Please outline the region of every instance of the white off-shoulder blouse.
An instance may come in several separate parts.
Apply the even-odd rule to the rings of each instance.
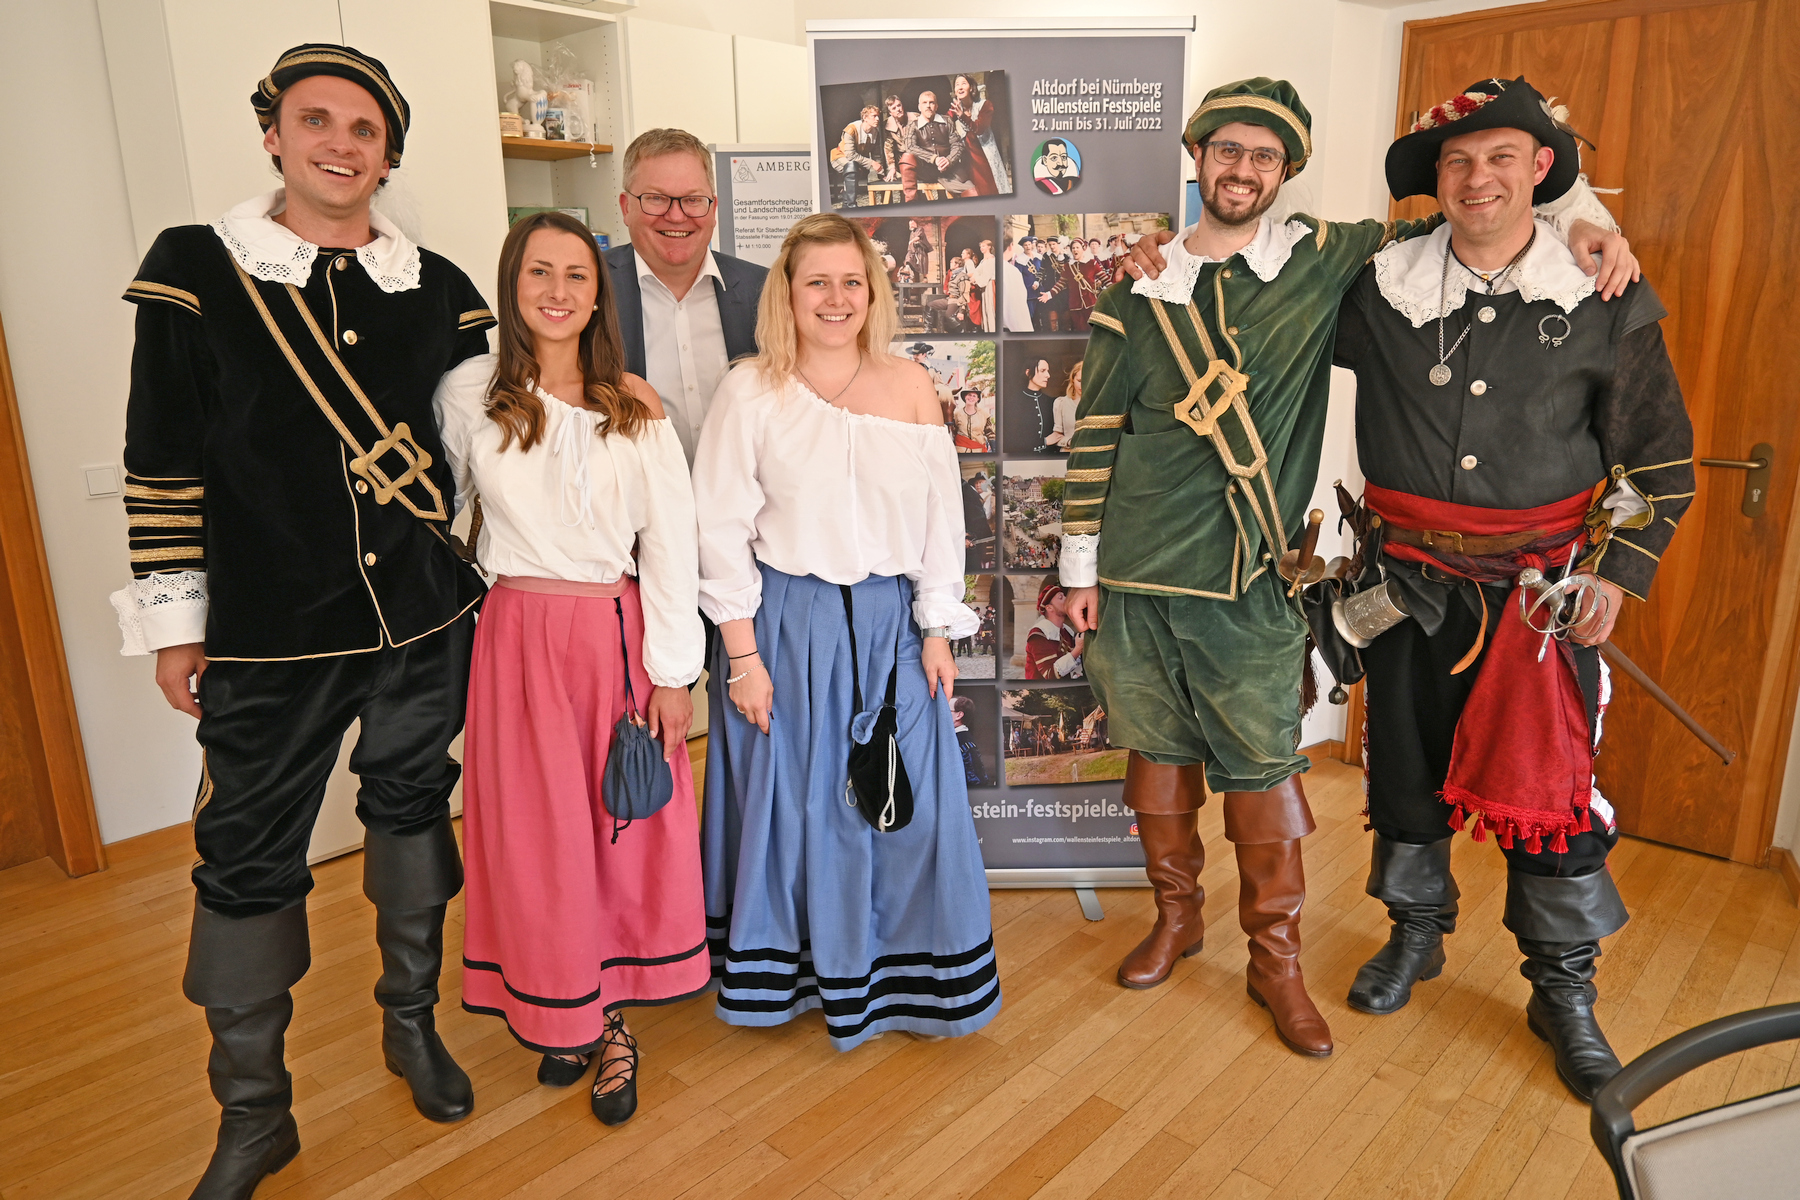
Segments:
[[[980,620],[963,602],[965,546],[958,461],[950,435],[941,423],[925,425],[847,411],[829,404],[797,380],[771,390],[753,365],[743,363],[726,374],[708,410],[694,466],[693,485],[699,519],[701,608],[715,622],[754,617],[762,600],[759,562],[791,575],[811,575],[835,584],[854,584],[872,575],[909,577],[914,583],[913,616],[920,627],[948,626],[954,639],[971,636]]]
[[[635,438],[605,432],[607,419],[600,413],[574,407],[538,389],[547,416],[543,438],[523,453],[516,441],[502,453],[500,428],[486,413],[486,399],[497,358],[488,354],[467,360],[443,378],[435,397],[445,448],[454,473],[458,508],[479,492],[484,518],[477,545],[478,560],[488,573],[611,584],[627,573],[638,577],[645,622],[644,665],[654,685],[685,687],[700,675],[704,654],[704,634],[698,611],[698,563],[693,496],[682,446],[667,419],[649,421]]]

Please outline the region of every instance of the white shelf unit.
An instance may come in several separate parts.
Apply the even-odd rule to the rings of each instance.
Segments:
[[[635,5],[616,3],[583,8],[532,0],[488,0],[493,52],[494,137],[498,139],[499,97],[512,81],[512,62],[523,58],[539,71],[541,88],[545,51],[557,41],[572,50],[595,85],[593,120],[595,128],[585,140],[614,145],[614,152],[551,162],[512,158],[503,159],[507,207],[586,207],[591,229],[607,235],[613,246],[623,241],[625,232],[618,214],[619,159],[624,147],[616,136],[622,133],[619,28],[610,11],[624,11]]]

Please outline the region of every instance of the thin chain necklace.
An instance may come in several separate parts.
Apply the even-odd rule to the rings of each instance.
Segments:
[[[1452,256],[1451,241],[1447,236],[1440,285],[1438,332],[1439,362],[1430,369],[1428,376],[1432,384],[1439,386],[1448,385],[1453,373],[1446,360],[1456,352],[1473,328],[1472,320],[1447,351],[1444,346],[1448,268]],[[1491,279],[1470,268],[1463,267],[1482,279],[1490,296],[1503,284],[1535,242],[1536,230],[1534,226],[1531,236],[1523,247],[1499,274]]]
[[[836,400],[848,391],[859,375],[864,356],[859,352],[857,366],[850,379],[838,392],[829,398],[825,397],[822,391],[814,385],[796,365],[795,370],[804,384],[828,403],[835,405]]]

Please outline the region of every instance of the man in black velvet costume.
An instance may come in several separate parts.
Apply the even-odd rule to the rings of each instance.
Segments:
[[[125,295],[137,308],[125,459],[134,582],[115,597],[130,652],[157,653],[156,680],[173,706],[196,717],[203,762],[194,818],[196,903],[183,991],[204,1008],[213,1039],[208,1073],[223,1114],[216,1148],[194,1198],[244,1199],[300,1150],[283,1047],[295,984],[309,968],[307,846],[344,733],[361,720],[351,768],[362,777],[356,813],[366,827],[363,890],[376,907],[385,1066],[407,1082],[421,1114],[452,1122],[473,1111],[472,1085],[434,1030],[445,908],[463,880],[447,802],[461,771],[447,750],[463,725],[469,654],[483,584],[449,539],[455,497],[431,402],[441,375],[486,348],[493,315],[467,276],[370,210],[371,198],[401,157],[410,111],[381,63],[345,46],[310,44],[285,52],[251,98],[284,188],[240,205],[210,224],[164,230]]]
[[[1388,151],[1387,176],[1393,196],[1436,195],[1447,221],[1432,234],[1380,250],[1341,305],[1334,361],[1357,372],[1357,439],[1368,515],[1363,586],[1397,590],[1409,615],[1361,650],[1368,683],[1365,768],[1374,859],[1367,890],[1389,907],[1391,939],[1360,971],[1347,999],[1365,1013],[1388,1014],[1407,1004],[1414,983],[1441,973],[1458,910],[1449,839],[1456,828],[1496,837],[1508,863],[1504,925],[1515,935],[1533,991],[1526,1010],[1530,1029],[1553,1046],[1560,1078],[1587,1101],[1620,1067],[1593,1014],[1599,939],[1622,928],[1628,916],[1605,862],[1619,832],[1590,770],[1610,686],[1597,646],[1607,640],[1626,596],[1643,599],[1693,492],[1692,430],[1658,324],[1667,311],[1645,282],[1604,301],[1566,247],[1533,219],[1532,203],[1562,195],[1577,179],[1576,135],[1527,81],[1484,80],[1432,109]],[[1565,640],[1546,641],[1522,622],[1517,577],[1533,566],[1554,580],[1570,572],[1593,577],[1564,618],[1576,623]]]

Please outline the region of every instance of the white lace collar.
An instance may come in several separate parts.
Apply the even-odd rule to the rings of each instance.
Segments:
[[[1451,232],[1449,224],[1442,224],[1428,236],[1391,244],[1374,256],[1376,283],[1383,297],[1416,328],[1459,309],[1465,301],[1473,277],[1452,260],[1446,284],[1444,277],[1444,256]],[[1595,291],[1595,282],[1576,265],[1573,255],[1554,228],[1541,219],[1537,221],[1537,237],[1502,292],[1519,291],[1526,303],[1549,299],[1568,313]],[[1439,308],[1440,286],[1444,297],[1443,309]]]
[[[212,222],[212,227],[236,262],[252,277],[269,282],[290,283],[303,288],[308,281],[318,248],[270,218],[285,208],[285,188],[240,203]],[[381,290],[390,294],[420,287],[420,256],[418,247],[381,213],[371,210],[370,223],[376,239],[354,251],[359,262]]]
[[[1136,281],[1131,289],[1134,293],[1185,305],[1191,298],[1200,271],[1207,263],[1223,261],[1190,254],[1185,248],[1185,241],[1198,226],[1190,225],[1162,249],[1167,266],[1158,279],[1143,278]],[[1265,283],[1272,282],[1290,257],[1293,246],[1313,230],[1300,220],[1290,220],[1279,226],[1265,213],[1260,219],[1257,233],[1250,243],[1237,252],[1256,276]]]

